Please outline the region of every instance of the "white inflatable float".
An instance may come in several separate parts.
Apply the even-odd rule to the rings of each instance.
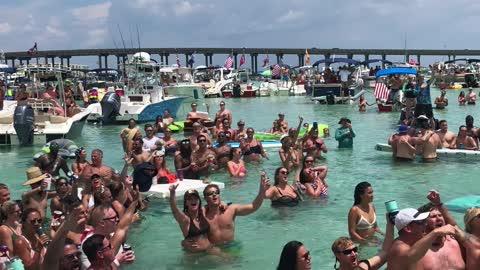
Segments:
[[[449,149],[446,148],[442,149],[437,149],[437,156],[440,157],[466,157],[470,158],[471,157],[480,159],[480,151],[467,150],[455,149]],[[392,152],[391,146],[387,144],[380,143],[376,143],[375,150],[385,152]]]
[[[170,193],[169,189],[170,185],[175,184],[179,184],[177,188],[175,193],[176,197],[183,197],[185,192],[190,189],[193,189],[199,192],[200,196],[204,197],[202,195],[204,188],[208,185],[201,180],[187,179],[183,179],[185,180],[180,181],[170,184],[154,184],[150,187],[149,191],[142,193],[145,195],[150,195],[157,198],[162,198],[162,199],[170,197]],[[220,190],[224,189],[225,186],[224,183],[218,182],[213,182],[212,180],[211,184],[215,184],[219,186]]]

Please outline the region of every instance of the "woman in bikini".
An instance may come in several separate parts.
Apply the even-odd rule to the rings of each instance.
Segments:
[[[178,184],[172,184],[169,189],[170,191],[170,207],[175,218],[180,227],[184,237],[182,245],[185,250],[189,252],[201,252],[208,251],[209,253],[215,250],[212,244],[208,239],[208,234],[210,230],[210,226],[204,215],[201,205],[201,200],[199,194],[196,190],[191,189],[185,192],[184,197],[184,203],[183,212],[177,207],[175,194]]]
[[[348,219],[348,223],[349,233],[352,240],[361,244],[370,243],[377,243],[378,239],[374,235],[376,233],[383,234],[379,227],[377,226],[375,209],[373,205],[373,190],[370,183],[366,182],[361,182],[355,187],[354,196],[354,204],[349,212]]]
[[[82,172],[85,167],[86,166],[90,164],[86,159],[87,155],[87,150],[83,147],[79,147],[75,152],[75,156],[76,160],[75,161],[72,165],[72,170],[74,174],[78,176],[81,175]]]
[[[274,185],[268,189],[265,193],[265,197],[271,200],[272,207],[293,206],[299,205],[300,198],[295,188],[288,184],[288,178],[289,172],[287,168],[283,167],[276,168],[274,179]]]
[[[236,147],[235,148],[231,148],[230,153],[230,161],[227,162],[227,167],[229,172],[231,176],[244,177],[246,177],[245,176],[247,172],[244,161],[242,160],[241,159],[242,152],[240,148]]]
[[[247,138],[240,141],[240,147],[242,150],[244,156],[244,160],[247,162],[254,161],[259,161],[261,156],[262,157],[268,159],[268,158],[265,152],[261,143],[261,142],[254,138],[254,129],[252,128],[248,128],[246,132],[247,134]]]
[[[3,203],[0,209],[0,218],[1,216],[0,224],[2,224],[0,227],[0,245],[9,247],[7,248],[11,258],[15,254],[14,243],[16,239],[22,236],[22,232],[21,217],[22,212],[20,206],[16,203],[12,201],[8,201]]]
[[[307,195],[312,198],[324,198],[328,196],[328,186],[325,180],[328,170],[327,166],[314,166],[314,158],[311,156],[307,156],[304,160],[302,169],[299,173],[298,178],[300,182],[304,187]]]

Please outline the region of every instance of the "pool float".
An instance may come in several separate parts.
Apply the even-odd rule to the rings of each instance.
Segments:
[[[169,189],[170,185],[174,184],[178,184],[178,186],[175,193],[176,197],[183,197],[186,191],[192,189],[197,190],[201,195],[204,189],[208,184],[203,182],[202,180],[188,179],[183,179],[182,181],[178,181],[174,183],[168,184],[152,184],[149,190],[144,192],[145,195],[151,195],[158,198],[170,198],[170,193]],[[221,190],[225,188],[225,184],[220,182],[212,182],[210,183],[218,185]]]
[[[275,134],[267,133],[257,132],[254,134],[254,138],[263,141],[268,141],[279,140],[280,138],[283,134]],[[324,137],[324,129],[328,129],[328,125],[324,124],[318,124],[318,136],[320,137]],[[309,125],[308,129],[304,128],[301,129],[298,136],[300,137],[305,135],[306,132],[310,130],[313,126],[314,125]]]
[[[184,130],[184,122],[175,122],[172,124],[168,125],[168,127],[171,131],[175,133],[175,132],[179,132]]]
[[[66,159],[71,158],[75,158],[75,152],[79,147],[73,141],[66,139],[56,139],[51,141],[44,145],[40,152],[36,153],[33,157],[35,161],[40,157],[46,154],[50,153],[50,145],[52,142],[56,142],[60,147],[58,155],[59,154],[62,158]]]
[[[480,151],[467,150],[457,149],[449,149],[443,148],[445,149],[437,149],[437,156],[440,157],[469,157],[476,158],[480,159]],[[385,152],[392,152],[391,147],[390,145],[381,143],[377,143],[375,147],[375,150]]]
[[[445,203],[446,207],[451,211],[464,212],[468,209],[476,207],[480,207],[480,196],[476,195],[478,196],[469,196],[457,198],[449,201]]]
[[[278,141],[273,140],[271,141],[261,141],[263,148],[280,148],[282,144]],[[240,143],[238,142],[230,142],[226,144],[230,145],[232,147],[240,147]],[[218,143],[214,143],[213,146],[216,147],[218,146]]]

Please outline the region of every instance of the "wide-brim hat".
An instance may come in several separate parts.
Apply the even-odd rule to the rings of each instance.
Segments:
[[[43,173],[39,167],[30,167],[30,168],[26,170],[27,177],[27,181],[23,184],[25,186],[34,184],[43,180],[48,177],[48,175]]]
[[[346,117],[342,117],[338,123],[339,124],[340,124],[344,121],[348,123],[351,123],[350,119]]]

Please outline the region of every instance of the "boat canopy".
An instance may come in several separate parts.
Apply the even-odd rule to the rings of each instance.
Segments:
[[[337,63],[344,63],[353,65],[357,65],[360,63],[359,61],[347,58],[327,58],[325,59],[319,60],[313,64],[313,66],[317,66],[320,64],[324,63],[328,64]]]
[[[386,76],[391,75],[398,74],[402,74],[417,75],[417,70],[416,70],[412,68],[408,68],[394,67],[395,68],[390,68],[381,70],[376,73],[376,77]]]
[[[16,73],[17,71],[17,69],[12,67],[0,67],[0,72],[9,73]]]
[[[391,65],[394,64],[390,61],[381,59],[372,59],[370,60],[369,60],[361,62],[361,64],[366,65],[373,63],[375,63],[379,62],[385,64]]]

